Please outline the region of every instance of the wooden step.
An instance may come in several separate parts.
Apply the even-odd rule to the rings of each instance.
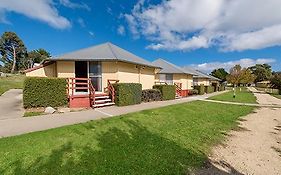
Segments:
[[[105,103],[97,104],[93,105],[94,108],[98,107],[102,107],[114,105],[116,103],[111,102],[109,103]]]
[[[96,98],[95,103],[98,104],[104,103],[111,102],[111,99],[107,99],[97,100]]]
[[[109,96],[107,95],[103,96],[95,96],[95,99],[100,99],[109,98]]]

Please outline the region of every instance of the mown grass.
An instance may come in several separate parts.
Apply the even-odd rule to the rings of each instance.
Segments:
[[[281,95],[272,94],[272,96],[276,97],[277,98],[281,99]]]
[[[25,112],[23,117],[30,117],[35,116],[44,115],[44,112],[36,112],[38,111],[35,112],[27,111]]]
[[[240,88],[235,88],[235,92],[236,94],[234,99],[233,94],[233,90],[230,90],[230,91],[219,95],[213,96],[207,99],[222,101],[236,102],[245,103],[257,103],[256,100],[256,98],[253,93],[248,90],[248,89],[243,87],[240,92]]]
[[[23,87],[24,75],[15,75],[11,76],[5,77],[0,77],[0,95],[1,95],[5,92],[11,89],[22,89]]]
[[[150,110],[143,111],[106,119],[54,129],[7,138],[0,139],[0,174],[104,174],[183,174],[202,166],[207,159],[207,155],[210,151],[213,145],[220,143],[223,139],[226,132],[236,127],[238,118],[252,112],[254,107],[219,104],[199,101],[189,103],[181,104]]]

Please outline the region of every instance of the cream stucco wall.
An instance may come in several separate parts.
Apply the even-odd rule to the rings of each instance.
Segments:
[[[107,87],[107,80],[109,79],[114,80],[118,80],[118,73],[117,75],[118,69],[118,62],[102,62],[102,90]]]
[[[192,89],[193,81],[192,75],[182,74],[173,74],[173,79],[174,83],[181,83],[182,85],[182,89],[184,90],[188,89]]]
[[[154,84],[155,78],[155,68],[151,68],[149,67],[132,64],[128,63],[118,62],[118,70],[117,79],[124,83],[141,83],[143,89],[151,89]]]
[[[210,80],[205,78],[194,78],[194,83],[198,85],[199,85],[203,84],[205,86],[209,86],[210,84]]]
[[[141,75],[140,73],[141,77],[140,78],[140,83],[142,84],[142,88],[145,89],[151,89],[153,86],[155,82],[155,69],[153,68],[147,67],[143,67],[145,68],[141,68],[140,71]]]
[[[56,62],[57,68],[57,77],[64,78],[71,78],[75,77],[75,61],[58,61]]]
[[[173,74],[173,83],[182,83],[182,89],[184,90],[189,89],[193,89],[193,77],[192,75],[184,74]],[[156,74],[155,77],[155,81],[157,82],[161,81],[160,80],[159,74]]]
[[[129,63],[119,62],[102,62],[102,90],[107,87],[107,80],[110,79],[118,80],[122,83],[141,83],[143,89],[150,89],[154,85],[155,79],[155,68],[147,67]],[[48,66],[43,69],[35,70],[25,74],[29,76],[54,77],[67,78],[75,77],[75,61],[58,61],[51,66]]]
[[[40,68],[29,72],[26,72],[26,76],[29,77],[56,77],[56,65],[54,62],[53,64],[43,67]]]

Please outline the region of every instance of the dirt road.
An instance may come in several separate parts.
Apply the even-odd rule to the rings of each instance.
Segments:
[[[241,119],[239,129],[230,133],[224,145],[220,145],[214,148],[211,155],[209,156],[209,160],[205,168],[195,174],[240,174],[271,175],[281,175],[281,108],[263,108],[258,109],[253,113],[246,116]],[[261,104],[274,104],[281,105],[281,100],[278,99],[267,94],[261,93],[252,88],[250,88],[254,93],[257,98],[257,102]]]

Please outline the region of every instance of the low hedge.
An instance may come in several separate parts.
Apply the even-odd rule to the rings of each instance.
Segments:
[[[194,86],[194,90],[195,88],[197,90],[199,95],[201,95],[205,94],[205,86],[202,84],[198,86]]]
[[[196,89],[191,89],[190,91],[189,89],[188,95],[198,95],[199,93],[200,92]]]
[[[113,85],[115,89],[115,104],[118,106],[124,106],[136,104],[140,104],[141,103],[142,89],[142,85],[138,83],[116,83],[118,84],[113,84]]]
[[[214,91],[214,86],[205,86],[205,92],[208,93],[213,93]]]
[[[176,87],[173,85],[155,85],[154,84],[153,89],[157,89],[161,92],[162,96],[162,100],[170,100],[175,99]]]
[[[162,99],[162,95],[160,91],[161,90],[155,89],[145,89],[147,90],[142,90],[142,100],[143,102],[156,101],[160,101]]]
[[[44,78],[32,77],[28,77],[24,80],[23,97],[23,104],[25,108],[38,107],[45,107],[50,106],[54,107],[65,106],[68,104],[66,89],[67,83],[66,79],[58,78]]]
[[[224,91],[225,90],[225,86],[223,85],[222,84],[219,88],[219,91]]]

